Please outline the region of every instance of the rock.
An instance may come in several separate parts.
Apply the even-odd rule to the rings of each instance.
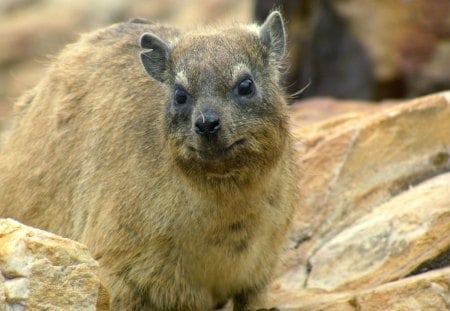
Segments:
[[[72,240],[66,239],[44,231],[25,226],[11,219],[0,219],[0,310],[96,310],[97,301],[100,283],[96,275],[98,265],[96,261],[92,259],[85,246]]]
[[[311,287],[341,290],[371,288],[415,273],[420,270],[450,265],[450,255],[445,255],[450,246],[450,237],[447,233],[450,228],[450,195],[449,191],[450,151],[450,91],[396,104],[392,102],[378,106],[364,104],[359,108],[346,101],[341,108],[339,101],[328,99],[319,104],[320,99],[292,106],[295,121],[293,131],[299,153],[298,160],[303,174],[299,185],[301,197],[279,278],[274,285],[280,290],[304,290]],[[323,114],[319,111],[325,107],[331,112]],[[312,119],[319,120],[321,115],[325,119],[313,123]]]
[[[311,124],[333,118],[337,122],[342,123],[344,120],[348,120],[354,118],[360,118],[364,115],[368,115],[379,112],[393,106],[399,102],[393,101],[384,101],[377,104],[367,101],[345,100],[338,100],[326,97],[318,97],[303,100],[297,104],[291,105],[291,113],[292,121],[297,131],[301,132],[308,129]]]
[[[318,249],[310,259],[312,269],[308,277],[307,287],[316,287],[329,290],[338,289],[357,289],[368,288],[407,276],[418,267],[421,263],[434,258],[446,251],[450,244],[450,188],[450,172],[428,180],[408,190],[377,207],[331,239],[325,245]]]
[[[450,68],[450,58],[447,56],[450,55],[450,40],[446,40],[437,44],[428,61],[424,64],[423,69],[421,75],[412,80],[411,83],[413,83],[418,93],[423,94],[430,91],[435,92],[448,87],[448,84],[450,80],[450,72],[447,70],[443,70],[443,68]]]
[[[370,289],[341,292],[328,292],[321,290],[308,290],[300,292],[274,292],[270,300],[270,305],[277,305],[281,311],[373,311],[434,310],[450,310],[450,268],[446,268],[385,284]]]
[[[348,113],[308,126],[302,126],[299,121],[294,124],[293,134],[296,138],[303,179],[300,183],[302,198],[300,212],[302,217],[324,239],[328,239],[376,206],[387,201],[397,194],[420,182],[450,169],[450,134],[450,92],[425,97],[390,107],[378,107],[378,112],[368,111]],[[301,111],[294,109],[294,116]]]

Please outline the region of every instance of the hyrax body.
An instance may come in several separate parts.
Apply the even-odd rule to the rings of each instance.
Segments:
[[[85,243],[101,265],[100,277],[109,291],[113,310],[211,310],[231,297],[235,310],[252,310],[259,306],[261,293],[269,282],[286,234],[295,203],[295,168],[288,128],[287,106],[279,82],[279,69],[285,47],[284,27],[280,14],[274,11],[262,26],[237,25],[184,32],[164,25],[138,22],[123,23],[83,36],[79,42],[66,48],[39,84],[19,101],[14,125],[3,143],[0,159],[0,217],[11,217],[30,225],[45,229]]]

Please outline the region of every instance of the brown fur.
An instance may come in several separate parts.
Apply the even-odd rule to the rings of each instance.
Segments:
[[[254,310],[260,303],[261,294],[271,277],[293,212],[296,191],[295,168],[288,128],[287,106],[278,81],[281,50],[271,47],[278,38],[264,41],[258,34],[261,28],[240,25],[199,30],[183,33],[173,27],[139,22],[118,24],[82,37],[80,42],[67,46],[39,84],[19,101],[15,124],[5,140],[0,157],[0,217],[11,217],[23,222],[85,243],[101,265],[101,278],[108,288],[114,310],[208,310],[232,297],[235,301],[235,310]],[[170,46],[170,61],[160,77],[161,82],[149,77],[139,60],[139,37],[148,31]],[[222,126],[216,146],[205,144],[192,130],[194,118],[205,109],[214,109],[221,114]],[[258,95],[248,104],[237,103],[231,95],[240,66],[252,73]],[[194,100],[182,121],[174,110],[172,100],[173,87],[182,72]]]

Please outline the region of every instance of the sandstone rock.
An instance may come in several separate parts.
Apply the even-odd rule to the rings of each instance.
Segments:
[[[444,182],[448,178],[443,175],[450,170],[450,93],[444,92],[395,105],[391,103],[380,107],[366,106],[352,112],[345,112],[316,123],[302,125],[301,118],[305,117],[304,109],[313,109],[312,107],[292,106],[295,121],[293,133],[296,138],[302,174],[300,185],[301,195],[289,246],[285,254],[284,263],[278,283],[281,288],[302,290],[306,286],[320,286],[324,288],[332,288],[346,285],[352,288],[359,286],[373,286],[405,276],[421,264],[444,251],[450,244],[444,233],[449,227],[449,194]],[[377,234],[388,233],[389,241],[384,241],[385,250],[380,250],[379,258],[367,258],[365,271],[358,257],[348,255],[356,252],[350,245],[356,248],[372,245]],[[335,260],[334,267],[338,267],[343,257],[346,261],[333,275],[342,274],[341,281],[332,281],[333,273],[326,272],[326,266]],[[415,208],[424,214],[395,219],[404,210]],[[401,227],[387,231],[389,225],[383,223],[383,219]],[[334,249],[340,239],[346,239],[340,251]],[[440,175],[435,184],[431,181],[415,188],[424,181]],[[402,206],[401,196],[409,198],[410,206]],[[315,267],[315,263],[322,264],[322,268]],[[369,280],[363,277],[370,275]],[[439,231],[443,235],[440,240]]]
[[[370,56],[377,85],[377,96],[383,98],[392,96],[401,97],[413,97],[443,90],[450,88],[450,82],[445,65],[448,61],[440,56],[450,42],[450,2],[446,0],[436,0],[431,2],[426,0],[404,1],[391,1],[387,0],[370,1],[361,6],[360,1],[350,0],[336,2],[336,7],[339,15],[346,21],[350,32],[355,36]],[[442,64],[438,69],[435,65],[436,63]]]
[[[404,277],[416,269],[421,263],[434,258],[446,251],[450,244],[450,188],[450,172],[433,178],[406,191],[374,209],[363,217],[337,235],[316,251],[310,259],[312,269],[307,281],[307,286],[321,288],[329,290],[336,289],[359,289],[371,287]]]
[[[450,58],[447,56],[450,55],[450,40],[449,40],[438,43],[432,53],[429,59],[424,65],[422,70],[421,75],[417,76],[411,81],[414,85],[418,93],[424,93],[430,90],[434,92],[447,87],[450,80],[450,72],[447,70],[443,70],[443,68],[450,68]]]
[[[298,144],[303,180],[300,185],[303,193],[301,213],[317,231],[324,234],[333,235],[343,227],[351,223],[371,209],[421,181],[450,169],[449,153],[450,137],[450,93],[443,93],[418,99],[388,108],[381,108],[377,114],[372,111],[361,113],[344,114],[332,119],[306,127],[295,123],[293,132]]]
[[[373,102],[352,100],[338,100],[327,97],[317,97],[303,100],[300,102],[291,106],[291,112],[292,122],[298,132],[300,132],[308,129],[311,124],[333,118],[336,122],[341,123],[345,120],[353,119],[355,118],[359,119],[364,116],[368,116],[374,113],[382,111],[389,108],[398,103],[398,101],[385,101],[375,104]]]
[[[450,309],[450,268],[446,268],[411,277],[369,289],[343,292],[329,292],[318,290],[309,290],[298,292],[274,292],[270,300],[269,304],[278,306],[281,311],[385,311],[433,310],[441,311]]]
[[[86,247],[79,243],[44,231],[25,226],[11,219],[0,219],[0,310],[96,310],[96,305],[100,283],[96,275],[97,264],[89,254]]]

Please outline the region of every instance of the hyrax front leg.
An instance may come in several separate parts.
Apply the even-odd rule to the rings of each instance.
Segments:
[[[182,278],[176,279],[173,272],[166,274],[161,271],[160,275],[152,274],[153,278],[139,273],[138,278],[133,278],[129,275],[133,273],[132,271],[124,277],[120,275],[113,275],[108,277],[111,301],[111,311],[182,311],[186,310],[195,311],[212,310],[214,304],[210,293],[206,290],[192,285]]]
[[[234,303],[233,311],[280,311],[276,308],[262,308],[263,302],[261,292],[253,289],[250,290],[241,292],[241,293],[233,297],[233,305]]]

